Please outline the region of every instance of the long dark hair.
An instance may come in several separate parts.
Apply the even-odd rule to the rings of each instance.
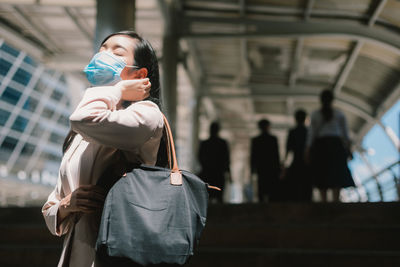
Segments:
[[[333,111],[332,104],[334,97],[333,92],[330,90],[324,90],[320,95],[320,100],[322,105],[321,110],[322,116],[323,114],[324,121],[330,121],[333,117]]]
[[[160,84],[159,69],[158,60],[155,52],[153,48],[149,42],[138,34],[136,32],[128,30],[129,31],[122,31],[110,34],[101,42],[102,46],[110,37],[118,35],[125,35],[137,40],[133,48],[134,54],[134,65],[140,68],[146,68],[148,72],[147,76],[150,80],[151,84],[150,96],[146,99],[155,103],[161,109],[160,91],[161,89]],[[67,150],[70,145],[76,134],[74,131],[70,130],[65,139],[63,145],[63,154]],[[164,149],[165,143],[164,137],[163,136],[160,146],[160,150]]]

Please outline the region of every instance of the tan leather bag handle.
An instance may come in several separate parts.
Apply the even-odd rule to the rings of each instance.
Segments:
[[[171,185],[175,185],[177,186],[182,185],[182,175],[178,165],[173,137],[171,129],[167,119],[163,113],[164,127],[167,137],[167,144],[168,164],[170,169],[171,169],[170,179],[170,183]],[[207,187],[210,189],[221,191],[221,189],[217,187],[213,186],[207,184]]]
[[[174,142],[172,132],[169,124],[167,119],[163,113],[163,115],[164,125],[167,137],[167,148],[168,160],[169,168],[171,169],[170,182],[173,185],[182,185],[182,175],[179,169],[176,154]]]

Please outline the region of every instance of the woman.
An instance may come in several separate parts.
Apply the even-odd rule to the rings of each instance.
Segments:
[[[112,34],[103,41],[100,49],[85,69],[88,80],[95,86],[87,89],[80,103],[70,117],[71,130],[66,139],[63,146],[64,154],[60,167],[58,181],[56,187],[49,197],[42,210],[46,223],[52,234],[59,236],[66,234],[59,266],[87,267],[100,265],[95,256],[95,248],[99,218],[106,194],[103,189],[96,185],[100,177],[108,167],[119,173],[124,173],[124,164],[120,164],[122,157],[126,163],[155,165],[161,138],[163,134],[163,117],[158,105],[160,92],[158,64],[156,55],[150,44],[134,32],[125,31]]]
[[[332,103],[334,99],[333,93],[329,90],[325,90],[320,94],[321,109],[313,112],[311,116],[311,123],[307,140],[307,157],[311,164],[311,170],[313,174],[314,184],[320,191],[323,203],[327,201],[327,189],[333,189],[333,201],[339,201],[340,188],[350,187],[355,185],[346,161],[350,155],[350,140],[348,134],[346,119],[342,112],[332,107]]]

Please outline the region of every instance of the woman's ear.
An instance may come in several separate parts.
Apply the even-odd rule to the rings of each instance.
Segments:
[[[147,68],[142,68],[138,70],[137,69],[136,74],[137,78],[142,79],[147,77],[148,72]]]
[[[146,68],[142,68],[138,70],[127,67],[125,67],[122,71],[120,77],[123,79],[121,80],[138,79],[142,79],[147,77],[148,72]]]

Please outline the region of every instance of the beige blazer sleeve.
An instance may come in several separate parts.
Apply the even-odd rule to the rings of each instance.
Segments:
[[[42,213],[44,217],[47,226],[50,231],[53,235],[61,236],[67,233],[72,224],[72,220],[73,220],[72,216],[69,216],[62,221],[57,228],[57,214],[59,205],[62,198],[61,193],[60,195],[61,189],[61,180],[59,177],[56,187],[53,191],[49,196],[47,201],[42,208]]]
[[[121,99],[121,92],[119,88],[112,86],[105,86],[103,87],[95,87],[87,89],[81,101],[76,109],[70,117],[71,127],[74,131],[78,133],[87,141],[124,150],[132,151],[139,147],[147,141],[154,135],[156,130],[163,127],[163,117],[157,105],[150,101],[141,101],[131,104],[128,108],[117,110],[117,105]]]

